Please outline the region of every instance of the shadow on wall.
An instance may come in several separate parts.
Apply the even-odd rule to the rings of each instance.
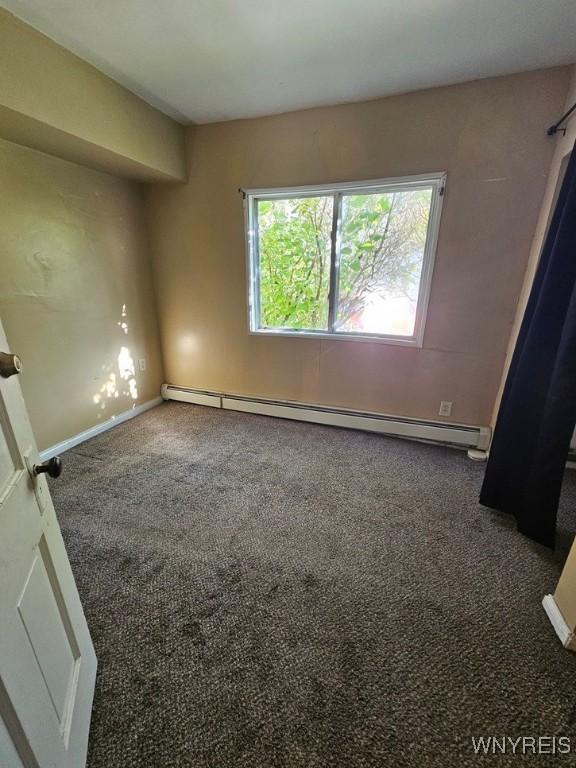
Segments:
[[[114,402],[122,398],[129,399],[132,403],[132,408],[135,408],[138,397],[138,391],[135,362],[128,345],[129,325],[128,327],[126,305],[122,304],[121,317],[117,324],[126,344],[121,345],[115,362],[104,364],[101,368],[105,377],[105,381],[91,399],[98,409],[97,420],[107,419],[111,417],[110,409]]]

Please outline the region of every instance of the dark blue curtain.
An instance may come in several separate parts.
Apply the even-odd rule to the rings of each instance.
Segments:
[[[505,386],[480,497],[482,505],[515,515],[520,532],[552,549],[555,544],[556,516],[567,454],[576,419],[576,151],[572,151],[545,241]]]

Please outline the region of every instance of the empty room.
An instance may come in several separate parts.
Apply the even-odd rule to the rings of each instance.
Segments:
[[[576,766],[576,151],[576,7],[573,0],[243,0],[0,0],[0,768],[462,768],[468,766]]]

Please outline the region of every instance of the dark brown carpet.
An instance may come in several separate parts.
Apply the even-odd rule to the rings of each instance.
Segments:
[[[511,523],[478,506],[477,497],[484,467],[459,451],[356,432],[173,403],[159,407],[66,453],[63,477],[50,485],[100,662],[89,753],[89,768],[424,768],[481,765],[574,765],[573,757],[474,756],[471,736],[570,735],[576,750],[576,655],[562,649],[541,607],[542,595],[554,590],[562,559],[520,536]],[[562,545],[576,528],[576,473],[568,472],[560,521]]]

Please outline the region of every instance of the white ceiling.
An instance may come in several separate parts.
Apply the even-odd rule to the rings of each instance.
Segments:
[[[0,0],[0,4],[178,120],[202,123],[275,113],[306,107],[366,99],[416,89],[576,61],[576,0]]]

